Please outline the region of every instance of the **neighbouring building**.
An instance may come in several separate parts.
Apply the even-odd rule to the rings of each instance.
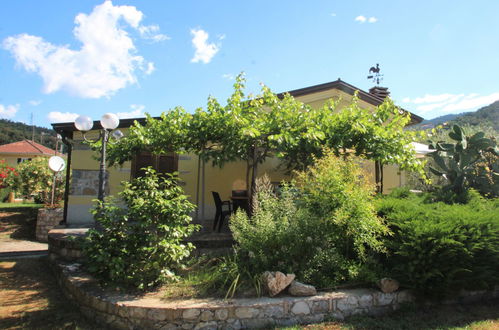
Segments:
[[[216,211],[211,191],[217,191],[223,199],[227,199],[231,194],[233,190],[246,190],[245,183],[246,164],[242,162],[235,162],[227,164],[222,168],[206,165],[204,179],[198,185],[198,159],[196,155],[171,155],[153,156],[149,154],[140,154],[132,161],[126,162],[121,166],[108,168],[107,175],[106,195],[115,195],[121,190],[120,183],[133,177],[143,166],[152,165],[163,171],[178,171],[186,194],[190,196],[192,201],[198,203],[197,222],[204,224],[213,218]],[[92,200],[97,197],[99,164],[90,148],[82,142],[83,138],[82,134],[76,130],[73,123],[54,123],[53,127],[56,132],[62,135],[64,141],[72,141],[68,145],[67,187],[66,191],[65,216],[68,226],[83,226],[92,224],[93,220],[89,211],[93,206]],[[339,108],[350,103],[357,90],[360,106],[366,108],[373,108],[381,104],[388,93],[387,88],[375,87],[368,92],[363,91],[339,79],[335,81],[287,92],[298,100],[313,107],[322,106],[326,100],[333,98],[339,100]],[[383,166],[383,184],[386,192],[405,183],[405,176],[399,170],[397,166]],[[259,167],[259,175],[267,174],[273,182],[278,182],[286,178],[285,174],[277,169],[278,159],[271,159]],[[128,128],[132,125],[134,121],[145,122],[144,118],[121,119],[119,127],[126,136]],[[423,118],[411,113],[411,125],[422,122]],[[98,130],[87,132],[87,136],[98,135]],[[374,161],[367,165],[374,173]],[[93,128],[100,128],[100,123],[96,121]],[[200,196],[199,200],[194,196]]]
[[[18,164],[36,157],[50,157],[55,155],[62,156],[59,152],[49,148],[30,140],[25,139],[21,141],[11,143],[3,145],[0,145],[0,159],[4,159],[6,164],[12,167],[16,167]]]

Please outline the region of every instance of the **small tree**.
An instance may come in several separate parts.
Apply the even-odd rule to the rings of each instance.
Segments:
[[[191,224],[190,212],[194,209],[194,205],[189,202],[182,189],[177,183],[178,178],[172,175],[160,176],[152,169],[148,167],[144,177],[137,178],[129,182],[123,182],[124,188],[120,195],[126,207],[115,201],[99,202],[94,212],[95,220],[101,224],[101,230],[90,230],[84,245],[84,251],[88,262],[89,270],[104,280],[122,286],[143,289],[149,288],[168,279],[175,278],[175,271],[189,255],[194,247],[191,243],[187,243],[183,240],[194,232],[199,226]]]
[[[350,106],[335,112],[337,103],[331,100],[322,107],[315,109],[297,100],[289,94],[279,96],[263,85],[260,95],[248,98],[244,93],[244,77],[239,74],[234,85],[234,90],[224,107],[215,98],[209,97],[206,111],[199,109],[192,115],[178,108],[162,115],[159,120],[148,117],[145,125],[135,124],[130,129],[129,136],[113,146],[109,152],[110,163],[121,163],[132,158],[138,150],[148,150],[154,153],[179,152],[196,152],[204,162],[211,160],[214,165],[221,166],[228,162],[238,160],[247,161],[246,183],[251,192],[254,188],[258,172],[258,166],[268,158],[274,156],[281,158],[288,170],[298,169],[302,170],[312,163],[313,157],[321,157],[323,147],[330,147],[337,155],[352,151],[357,155],[361,155],[384,164],[399,164],[402,168],[416,170],[424,176],[422,161],[416,159],[414,150],[410,145],[420,133],[403,130],[410,120],[410,114],[402,111],[388,100],[374,110],[361,108],[355,96]]]

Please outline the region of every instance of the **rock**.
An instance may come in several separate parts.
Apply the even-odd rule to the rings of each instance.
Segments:
[[[278,272],[271,272],[267,271],[262,274],[261,278],[263,287],[268,292],[270,297],[272,297],[278,294],[287,288],[290,284],[295,278],[295,274],[288,274],[286,275],[281,272],[277,271]]]
[[[216,319],[221,320],[226,320],[228,317],[229,313],[227,309],[218,309],[215,311],[215,315]]]
[[[259,311],[257,309],[249,307],[241,307],[235,309],[235,315],[240,319],[249,318],[253,318],[257,316]]]
[[[190,320],[197,319],[201,313],[202,312],[198,309],[187,309],[183,311],[182,316],[185,319]]]
[[[393,279],[389,278],[383,278],[379,281],[378,285],[383,293],[391,293],[399,289],[399,282]]]
[[[317,294],[316,288],[314,286],[310,285],[304,284],[295,280],[291,283],[291,284],[288,289],[288,293],[293,296],[312,296]]]
[[[302,301],[299,301],[295,303],[291,309],[291,312],[296,315],[306,315],[310,314],[310,310],[309,306],[306,302]]]

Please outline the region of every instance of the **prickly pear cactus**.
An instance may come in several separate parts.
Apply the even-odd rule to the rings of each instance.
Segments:
[[[499,156],[499,150],[494,140],[485,137],[484,132],[479,132],[471,136],[467,136],[462,128],[455,124],[448,136],[456,142],[452,143],[436,142],[430,141],[430,149],[436,150],[428,155],[434,159],[438,168],[430,167],[431,172],[438,176],[444,177],[448,183],[443,189],[451,190],[457,194],[463,193],[469,186],[469,182],[484,182],[485,178],[476,178],[486,174],[490,177],[486,179],[490,182],[490,178],[497,180],[499,174],[496,167],[487,168],[487,171],[477,171],[475,165],[486,160],[488,155]]]

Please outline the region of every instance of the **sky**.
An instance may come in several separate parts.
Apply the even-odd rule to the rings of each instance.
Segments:
[[[104,113],[113,112],[124,118],[142,117],[146,112],[154,116],[180,105],[190,112],[205,105],[210,94],[223,103],[231,93],[235,76],[244,71],[247,81],[247,92],[257,94],[262,82],[276,92],[282,92],[333,81],[339,78],[366,91],[375,84],[367,78],[369,68],[379,63],[384,78],[380,85],[389,88],[392,97],[398,105],[427,119],[446,114],[473,111],[499,99],[499,0],[482,1],[390,1],[386,0],[344,1],[214,1],[210,0],[188,1],[126,0],[105,1],[29,0],[2,0],[0,11],[0,118],[31,124],[31,116],[35,125],[49,127],[51,122],[69,122],[83,114],[98,120]]]

